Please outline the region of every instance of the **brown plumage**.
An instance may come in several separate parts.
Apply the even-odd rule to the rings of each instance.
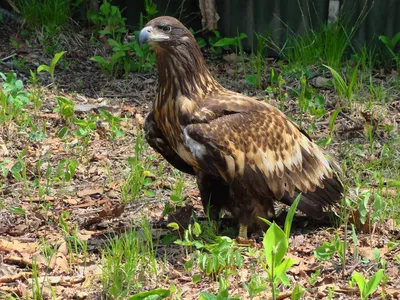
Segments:
[[[278,200],[290,206],[298,193],[303,192],[298,208],[311,217],[320,218],[324,217],[323,208],[336,203],[341,197],[343,189],[337,174],[338,169],[311,140],[308,136],[275,107],[223,88],[212,76],[208,70],[196,41],[190,31],[177,20],[171,17],[159,17],[149,22],[140,34],[139,42],[149,42],[155,51],[159,78],[159,85],[153,110],[146,119],[145,128],[146,138],[150,145],[175,167],[182,171],[196,176],[203,204],[212,219],[216,219],[221,209],[227,209],[241,225],[240,235],[245,237],[247,226],[258,223],[258,216],[269,217],[274,215],[274,201]]]

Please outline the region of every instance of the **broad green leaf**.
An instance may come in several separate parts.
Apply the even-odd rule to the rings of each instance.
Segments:
[[[165,235],[162,240],[162,244],[165,245],[169,245],[176,241],[178,238],[179,237],[175,234],[167,234],[169,235]]]
[[[284,274],[279,274],[281,275],[277,275],[278,280],[280,280],[281,281],[283,285],[288,286],[290,286],[290,281],[288,277]]]
[[[49,73],[51,72],[50,67],[46,65],[40,65],[37,69],[37,73],[39,74],[40,72],[45,71]]]
[[[281,262],[286,253],[288,246],[288,240],[283,230],[274,222],[272,224],[264,236],[263,243],[267,263],[270,268],[278,266]]]
[[[390,39],[386,36],[379,36],[379,40],[380,40],[386,45],[389,47],[391,47]]]
[[[145,190],[143,191],[145,196],[150,197],[154,197],[155,196],[155,192],[152,190]]]
[[[324,242],[322,245],[314,250],[314,256],[318,259],[324,261],[328,260],[332,258],[335,252],[335,245],[332,244],[328,242]]]
[[[189,272],[192,270],[194,262],[194,260],[192,257],[191,259],[185,262],[184,265],[185,270]]]
[[[54,57],[51,62],[51,68],[53,71],[54,74],[54,69],[56,65],[61,58],[67,51],[61,51],[63,52],[56,53]]]
[[[201,234],[202,230],[201,231],[201,227],[199,223],[195,222],[194,225],[193,230],[193,234],[197,237]]]
[[[176,222],[172,222],[168,224],[167,227],[171,229],[172,230],[179,230],[179,226]]]
[[[277,266],[274,271],[274,272],[277,276],[281,274],[285,274],[295,263],[296,265],[296,260],[292,258],[285,258],[282,263]]]
[[[212,45],[212,46],[217,47],[231,46],[237,45],[237,40],[234,38],[222,38]]]
[[[397,32],[394,37],[393,37],[391,41],[391,45],[392,49],[394,49],[399,41],[400,41],[400,32]]]
[[[59,131],[58,136],[58,138],[61,139],[65,136],[68,131],[68,127],[66,126],[65,126]]]
[[[23,164],[19,161],[17,161],[11,168],[11,172],[12,174],[19,173],[22,169],[23,168]]]
[[[120,43],[119,43],[113,39],[108,39],[107,41],[110,46],[115,47],[119,47],[121,46]]]
[[[214,295],[209,293],[203,292],[201,292],[199,298],[199,300],[216,300],[218,299],[217,296]]]
[[[260,219],[270,226],[272,225],[272,222],[267,219],[261,217],[257,217]]]
[[[21,215],[27,215],[27,212],[21,207],[10,207],[9,210],[11,213]]]
[[[368,282],[366,285],[366,296],[371,295],[377,288],[382,279],[384,274],[384,270],[380,268]]]
[[[304,294],[304,291],[301,285],[297,284],[296,284],[294,289],[293,290],[291,298],[291,300],[300,300]]]
[[[192,282],[195,284],[201,280],[201,274],[196,274],[192,276]]]
[[[341,110],[341,108],[339,108],[335,110],[332,114],[329,120],[329,123],[330,135],[332,135],[334,129],[334,125],[337,117]]]
[[[359,288],[360,292],[362,298],[364,298],[365,294],[364,294],[366,290],[366,282],[365,277],[361,274],[357,272],[353,272],[352,277],[352,278],[356,283]]]
[[[161,289],[158,289],[150,291],[140,293],[133,296],[129,297],[129,300],[140,300],[149,299],[147,300],[154,299],[163,299],[169,296],[170,295],[170,291],[169,290]],[[148,298],[151,296],[157,296],[155,297]]]
[[[93,56],[95,57],[91,57],[90,60],[97,62],[101,64],[108,64],[108,60],[107,62],[103,57],[99,56]]]

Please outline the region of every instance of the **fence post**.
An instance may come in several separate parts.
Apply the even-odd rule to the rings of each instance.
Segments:
[[[328,18],[328,25],[337,21],[339,16],[340,2],[339,0],[331,0],[329,1]]]

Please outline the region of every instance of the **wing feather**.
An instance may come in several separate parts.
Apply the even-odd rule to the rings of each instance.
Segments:
[[[240,181],[244,187],[261,190],[266,189],[270,190],[275,198],[279,200],[285,197],[293,198],[298,192],[309,193],[308,201],[315,202],[310,210],[319,211],[315,205],[328,205],[337,202],[342,188],[336,179],[331,179],[335,176],[329,162],[318,147],[294,124],[282,113],[273,107],[260,105],[255,110],[241,108],[240,112],[232,113],[233,109],[229,109],[229,105],[224,102],[225,109],[230,111],[230,115],[223,115],[204,123],[188,125],[184,130],[184,135],[186,144],[202,168],[217,170],[218,174],[213,175],[223,177],[227,182]],[[192,150],[194,142],[204,146],[205,152],[203,156]],[[213,167],[209,167],[211,163]]]

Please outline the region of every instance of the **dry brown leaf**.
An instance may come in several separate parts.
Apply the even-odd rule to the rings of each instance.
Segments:
[[[71,206],[74,208],[83,208],[93,206],[98,206],[109,202],[109,199],[107,198],[101,198],[103,199],[95,200],[91,200],[85,203],[84,203],[77,205]]]
[[[77,192],[77,195],[80,197],[88,196],[96,194],[103,194],[103,189],[102,187],[98,187],[100,188],[88,189],[82,190]]]
[[[118,189],[118,191],[120,186],[122,186],[120,185],[124,183],[124,180],[122,179],[120,180],[111,182],[107,184],[107,187],[110,189]]]
[[[366,258],[370,260],[374,260],[373,253],[375,249],[376,248],[369,247],[359,247],[358,249],[359,253],[361,256]],[[389,250],[386,248],[377,248],[379,250],[380,254],[381,257],[386,254]]]
[[[386,288],[385,287],[385,292],[390,295],[395,299],[400,299],[400,289]]]
[[[38,277],[37,280],[38,280],[40,284],[42,284],[46,282],[55,285],[70,286],[82,282],[86,279],[82,276],[44,276],[42,277]],[[33,279],[30,280],[33,281]]]
[[[49,266],[49,268],[53,270],[55,273],[60,274],[60,273],[65,274],[69,274],[69,266],[67,258],[68,252],[68,248],[66,242],[62,242],[57,251],[52,257]]]
[[[105,219],[114,218],[118,217],[124,212],[125,206],[126,205],[118,204],[111,208],[110,206],[106,205],[105,206],[101,212],[99,212],[98,216],[88,219],[83,225],[84,228],[87,229],[92,225],[100,222]]]
[[[0,283],[8,283],[13,282],[19,280],[26,280],[24,279],[29,278],[32,276],[32,272],[19,272],[21,273],[11,275],[7,275],[0,277]]]
[[[394,265],[392,266],[388,268],[387,267],[386,273],[389,277],[394,278],[398,278],[399,272],[399,268],[396,266]]]
[[[81,199],[77,198],[66,197],[68,198],[64,199],[63,198],[63,202],[70,205],[76,205],[81,202]]]
[[[40,243],[34,242],[30,243],[18,242],[20,241],[14,239],[12,240],[0,239],[0,250],[2,250],[6,252],[9,252],[14,251],[20,253],[29,253],[31,254],[35,252],[39,244]]]
[[[55,200],[55,197],[46,195],[43,196],[45,197],[40,197],[36,196],[32,197],[24,197],[21,199],[25,202],[39,202],[46,201],[50,202]]]
[[[142,128],[144,124],[145,120],[141,114],[137,113],[136,115],[135,113],[135,117],[136,121],[140,128]]]
[[[27,257],[21,257],[13,255],[9,255],[4,257],[4,262],[11,264],[17,265],[25,267],[31,267],[32,265],[32,259],[30,259]]]

